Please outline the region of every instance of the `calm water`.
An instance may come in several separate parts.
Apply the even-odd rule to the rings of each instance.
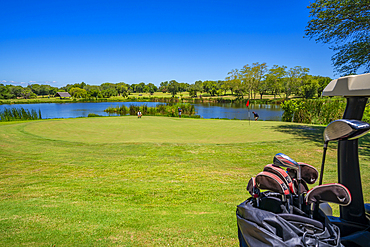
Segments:
[[[104,116],[116,116],[119,114],[110,114],[103,111],[109,107],[114,107],[124,105],[128,107],[133,104],[139,106],[145,104],[149,107],[153,107],[159,104],[164,104],[159,102],[102,102],[98,103],[53,103],[31,104],[0,105],[0,112],[5,108],[18,108],[22,107],[29,110],[33,109],[37,111],[41,110],[42,119],[51,118],[66,118],[87,117],[89,113],[92,113]],[[252,111],[258,112],[261,120],[269,120],[280,121],[283,112],[279,105],[270,105],[262,104],[250,105],[248,109],[244,104],[216,103],[205,103],[201,104],[194,104],[197,114],[204,118],[212,118],[245,119],[253,119]]]
[[[219,103],[205,103],[201,104],[194,104],[197,114],[204,118],[216,118],[239,119],[254,119],[253,111],[257,112],[260,117],[259,120],[277,121],[281,121],[281,117],[283,113],[283,111],[279,105],[255,104],[251,104],[248,108],[243,104]]]

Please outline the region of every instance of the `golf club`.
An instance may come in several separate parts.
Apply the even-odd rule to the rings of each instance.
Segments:
[[[274,156],[273,163],[276,166],[282,166],[288,168],[297,170],[298,189],[298,199],[299,209],[301,209],[301,204],[302,204],[300,187],[301,179],[301,168],[299,164],[288,156],[282,153],[279,153]]]
[[[318,203],[323,202],[334,203],[343,206],[348,206],[351,202],[351,195],[349,191],[344,185],[337,183],[329,183],[331,184],[318,185],[311,189],[307,194],[305,200],[307,204]]]
[[[340,119],[332,122],[328,124],[324,131],[324,142],[323,155],[321,169],[320,174],[319,185],[322,185],[324,168],[326,153],[329,141],[353,140],[359,138],[369,132],[370,128],[369,124],[365,122],[357,120]]]
[[[256,175],[255,179],[256,187],[260,189],[265,189],[270,191],[280,193],[278,194],[282,195],[282,200],[283,202],[287,202],[287,208],[291,213],[290,206],[290,200],[286,198],[289,196],[291,197],[291,194],[287,186],[284,181],[274,174],[269,172],[263,171]]]
[[[276,175],[282,180],[283,180],[288,187],[290,191],[292,194],[296,194],[296,191],[293,182],[291,178],[282,168],[272,165],[274,164],[269,164],[264,167],[263,171],[266,171],[272,173]]]
[[[337,204],[341,206],[348,206],[352,200],[351,195],[348,189],[344,185],[337,183],[332,183],[330,184],[319,185],[313,188],[308,192],[306,196],[305,201],[308,206],[312,205],[311,210],[310,217],[314,217],[315,213],[317,213],[319,208],[319,204],[322,202],[332,203]]]
[[[317,180],[319,176],[318,170],[314,167],[313,166],[302,162],[298,162],[301,168],[301,178],[308,184],[314,184]],[[288,173],[289,174],[291,178],[296,179],[297,177],[297,170],[291,169],[287,169]]]
[[[256,205],[258,208],[260,203],[260,199],[259,197],[260,195],[260,191],[257,187],[255,181],[255,177],[253,177],[249,180],[246,190],[247,188],[247,190],[256,201]]]

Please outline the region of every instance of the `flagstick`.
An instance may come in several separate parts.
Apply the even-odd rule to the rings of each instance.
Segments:
[[[250,115],[249,102],[249,98],[246,104],[247,108],[248,108],[248,112],[249,124],[250,126]]]

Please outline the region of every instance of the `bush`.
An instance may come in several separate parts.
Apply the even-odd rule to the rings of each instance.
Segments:
[[[88,117],[104,117],[102,116],[97,114],[91,113],[90,114],[89,112]]]
[[[339,99],[307,99],[289,100],[282,102],[281,106],[284,112],[281,121],[313,124],[327,124],[334,120],[342,118],[345,109],[346,103],[345,99],[341,98]]]

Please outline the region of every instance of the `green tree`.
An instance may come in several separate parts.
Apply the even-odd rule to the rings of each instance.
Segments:
[[[316,96],[317,90],[319,88],[319,84],[317,79],[316,79],[311,75],[304,75],[301,80],[301,84],[299,88],[299,95],[307,99],[312,98]]]
[[[207,81],[209,80],[202,82],[203,92],[210,93],[213,97],[215,94],[215,90],[216,92],[218,88],[217,87],[217,83],[214,81]]]
[[[225,83],[227,84],[227,88],[230,90],[232,95],[234,92],[238,95],[236,96],[239,97],[243,95],[246,89],[245,88],[243,84],[242,86],[241,79],[241,75],[238,69],[232,69],[229,73],[228,71],[228,75],[225,79]]]
[[[290,68],[287,72],[286,77],[286,79],[284,80],[283,87],[284,92],[286,95],[287,100],[291,94],[292,95],[294,93],[298,93],[298,91],[302,77],[306,75],[309,71],[309,69],[307,68],[303,68],[299,66],[295,66],[294,68]]]
[[[100,86],[93,86],[87,85],[85,88],[85,89],[87,92],[87,96],[90,97],[97,98],[101,98],[103,97],[101,93],[101,89]]]
[[[114,88],[109,88],[107,89],[101,91],[103,92],[101,92],[104,98],[109,98],[113,96],[117,96],[118,94],[117,90]]]
[[[50,94],[50,86],[48,85],[42,85],[41,84],[40,89],[39,95],[43,96],[43,97]]]
[[[319,97],[320,97],[324,89],[332,80],[330,77],[317,76],[313,77],[318,81],[319,86],[317,90],[317,93]]]
[[[87,92],[86,90],[79,87],[74,87],[70,88],[69,92],[72,97],[77,98],[86,98],[87,96]]]
[[[276,95],[280,95],[281,89],[282,91],[283,83],[284,79],[287,73],[286,71],[287,67],[286,66],[282,66],[274,65],[268,72],[266,75],[266,81],[268,90],[271,90],[273,95],[274,95],[274,98],[276,98]]]
[[[35,93],[34,94],[30,88],[26,87],[27,88],[22,88],[21,93],[20,91],[21,97],[23,97],[24,99],[37,98],[37,95]]]
[[[262,100],[262,96],[266,90],[266,87],[265,82],[263,82],[264,75],[268,72],[267,65],[266,63],[261,63],[261,64],[257,62],[252,64],[252,89],[254,93],[254,94],[258,91],[260,94]],[[255,94],[254,97],[255,99]]]
[[[253,93],[255,99],[255,96],[256,92],[263,93],[265,91],[263,86],[260,86],[261,83],[264,76],[267,71],[267,66],[265,62],[261,64],[257,62],[258,63],[253,63],[251,66],[247,64],[248,65],[243,66],[243,68],[240,72],[241,82],[243,86],[249,94],[248,96],[250,99]]]
[[[126,83],[122,82],[115,84],[116,92],[117,90],[118,95],[121,95],[123,97],[128,97],[128,93],[129,87]]]
[[[165,81],[160,83],[160,86],[159,90],[164,93],[166,93],[168,90],[168,83],[169,85],[168,81]]]
[[[10,85],[6,85],[6,86],[2,84],[0,84],[0,99],[9,99],[16,98],[16,96],[10,92]]]
[[[35,93],[37,95],[42,95],[40,94],[41,86],[38,84],[33,84],[26,86],[31,89],[33,93]]]
[[[167,87],[168,92],[170,92],[173,98],[177,93],[178,91],[179,93],[179,83],[177,81],[173,80],[171,80],[168,84],[168,89]]]
[[[355,74],[358,70],[363,69],[365,73],[370,72],[370,0],[316,0],[307,7],[310,9],[310,15],[311,19],[306,27],[305,32],[306,36],[311,39],[314,38],[316,42],[331,44],[330,48],[337,52],[331,57],[336,71],[342,75]]]
[[[155,92],[159,91],[158,90],[157,85],[156,87],[153,83],[149,83],[147,84],[148,90],[148,92],[152,94]]]

